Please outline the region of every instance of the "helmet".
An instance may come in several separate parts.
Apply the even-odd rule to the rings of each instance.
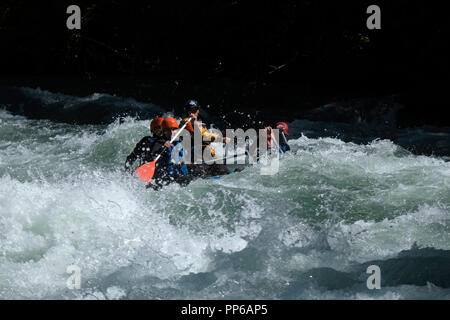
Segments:
[[[288,135],[289,135],[289,126],[284,122],[279,122],[275,124],[277,125],[276,126],[280,125],[284,126],[284,128],[283,132]]]
[[[167,118],[165,118],[162,124],[162,126],[164,129],[169,128],[179,128],[177,120],[173,118],[169,117]]]
[[[189,111],[193,109],[197,110],[200,109],[200,105],[199,105],[198,101],[194,100],[190,99],[192,100],[188,100],[184,107],[186,111]]]
[[[164,120],[164,118],[158,116],[154,118],[151,122],[150,126],[150,130],[152,131],[157,127],[163,126],[162,125],[162,124]]]

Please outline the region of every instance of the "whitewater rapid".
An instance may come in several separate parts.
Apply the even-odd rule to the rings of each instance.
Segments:
[[[357,144],[334,138],[311,138],[301,134],[303,121],[289,124],[298,137],[289,141],[293,151],[282,156],[278,174],[271,176],[261,176],[259,164],[217,180],[197,180],[185,187],[171,185],[159,191],[144,188],[140,182],[122,171],[125,158],[142,136],[147,135],[149,121],[128,117],[105,125],[67,124],[45,120],[32,120],[0,109],[0,299],[364,299],[450,299],[450,163],[439,157],[414,155],[389,140],[375,140],[369,143]],[[366,286],[368,264],[381,265],[383,289],[370,291]],[[81,271],[81,289],[67,288],[68,266],[78,266]]]

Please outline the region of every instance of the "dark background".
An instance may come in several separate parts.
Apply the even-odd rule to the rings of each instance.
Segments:
[[[286,121],[305,116],[309,110],[330,102],[389,97],[404,107],[398,112],[396,125],[400,127],[421,125],[448,126],[450,117],[446,117],[449,62],[449,18],[443,2],[409,1],[239,1],[89,1],[20,1],[2,0],[0,7],[0,86],[27,86],[76,95],[86,95],[96,92],[104,92],[173,107],[177,113],[186,99],[193,98],[210,107],[209,111],[233,117],[235,109],[273,117],[274,112]],[[80,5],[82,17],[81,30],[68,30],[66,8],[72,4]],[[381,30],[368,30],[366,9],[371,3],[381,7]]]

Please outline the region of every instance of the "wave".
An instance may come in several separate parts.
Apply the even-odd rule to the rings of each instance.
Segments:
[[[163,108],[154,104],[139,102],[132,98],[128,98],[118,97],[103,93],[95,93],[86,97],[77,97],[58,93],[54,93],[39,89],[8,87],[0,87],[0,106],[16,115],[21,115],[31,119],[45,119],[75,124],[107,124],[122,116],[129,116],[145,118],[151,118],[158,114],[162,114],[166,112]]]
[[[148,122],[129,117],[103,125],[72,125],[45,120],[34,120],[0,110],[0,298],[5,299],[243,299],[382,299],[449,298],[449,263],[450,163],[440,158],[415,155],[389,140],[376,140],[359,144],[337,138],[300,136],[290,141],[293,151],[280,159],[280,171],[274,176],[260,176],[260,163],[218,180],[196,180],[186,187],[171,185],[159,191],[144,189],[141,183],[121,170],[125,158],[140,138],[148,133]],[[370,263],[379,265],[382,272],[382,290],[369,291],[365,285],[366,268]],[[67,289],[67,266],[80,266],[82,278],[81,290]],[[305,122],[293,122],[292,127],[300,123],[299,132],[305,129]]]

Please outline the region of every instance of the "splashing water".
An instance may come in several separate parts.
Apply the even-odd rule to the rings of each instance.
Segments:
[[[310,139],[303,135],[290,141],[293,152],[281,156],[280,170],[275,176],[262,176],[258,164],[217,180],[196,180],[186,187],[171,185],[159,191],[144,188],[139,181],[121,171],[124,160],[135,144],[148,130],[148,122],[128,118],[105,125],[72,125],[43,120],[32,120],[0,110],[0,299],[304,299],[385,299],[450,298],[450,255],[450,163],[439,158],[413,155],[388,140],[376,140],[366,144],[347,143],[335,138]],[[374,261],[381,265],[383,289],[374,291],[367,290],[365,266]],[[78,265],[81,270],[81,289],[67,289],[67,266]],[[396,276],[394,269],[404,267],[408,261],[407,279]],[[434,268],[433,275],[423,275],[423,263]]]

